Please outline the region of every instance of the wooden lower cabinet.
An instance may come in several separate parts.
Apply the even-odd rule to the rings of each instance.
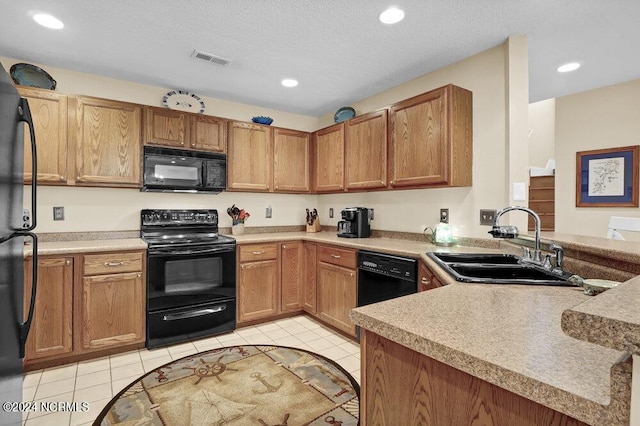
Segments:
[[[317,245],[309,242],[304,242],[303,245],[304,257],[303,276],[301,284],[303,295],[303,307],[306,312],[316,315],[317,311],[317,291],[316,278],[317,262],[316,258],[317,252]]]
[[[27,363],[33,360],[69,354],[73,351],[73,299],[74,257],[43,257],[38,260],[38,284],[32,324],[25,348],[25,362]],[[24,316],[28,315],[31,291],[33,262],[30,258],[24,263],[25,278],[24,295]]]
[[[436,278],[434,274],[423,262],[419,262],[418,271],[418,292],[430,290],[437,288],[442,286],[442,283]]]
[[[38,285],[33,320],[25,349],[25,369],[30,370],[85,359],[106,354],[143,346],[145,338],[146,298],[145,266],[146,261],[145,250],[93,253],[62,256],[39,256],[38,261]],[[27,316],[30,302],[33,260],[29,258],[25,262],[24,312]]]
[[[349,316],[350,310],[356,307],[357,287],[357,279],[355,270],[319,261],[317,267],[317,278],[318,306],[317,313],[320,319],[337,328],[351,335],[355,335],[356,331],[355,325],[350,321]]]
[[[281,244],[281,282],[281,312],[292,311],[299,311],[302,307],[302,282],[304,259],[303,242],[289,242]]]
[[[238,322],[243,322],[255,320],[272,316],[279,313],[278,304],[280,291],[279,268],[279,264],[277,259],[242,263],[239,265],[238,279],[238,296],[237,300],[238,306]]]
[[[548,425],[581,426],[586,424],[566,415],[442,363],[366,330],[362,330],[361,337],[362,376],[361,401],[361,424],[366,425],[462,425],[482,424],[488,426],[516,425],[521,426]]]
[[[145,314],[144,310],[145,302],[144,284],[141,272],[107,275],[84,276],[82,286],[82,304],[81,308],[82,326],[82,350],[89,350],[103,349],[124,344],[142,342],[145,338]]]

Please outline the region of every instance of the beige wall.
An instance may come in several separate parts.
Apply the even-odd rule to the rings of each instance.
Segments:
[[[506,132],[507,112],[506,63],[508,56],[506,46],[502,45],[479,54],[354,104],[357,114],[368,112],[450,83],[473,91],[473,187],[428,189],[365,193],[321,195],[318,202],[322,223],[337,224],[340,209],[349,206],[363,206],[375,209],[375,219],[372,223],[373,229],[413,232],[422,232],[426,226],[432,226],[438,222],[440,208],[449,208],[451,221],[457,235],[487,237],[488,227],[479,225],[479,209],[484,208],[498,209],[507,205],[506,183],[509,179],[507,169],[506,146],[508,142]],[[333,124],[333,113],[319,118],[319,125],[323,127]],[[336,214],[333,219],[328,219],[328,210],[332,206]]]
[[[548,160],[555,158],[555,99],[540,101],[529,105],[529,128],[530,134],[529,139],[529,162],[530,166],[539,167],[545,167]]]
[[[638,145],[640,132],[640,79],[629,82],[563,97],[556,99],[556,113],[555,132],[557,168],[556,173],[556,230],[565,233],[605,237],[610,216],[619,216],[640,217],[640,209],[633,208],[575,207],[576,152],[597,149]],[[637,239],[631,235],[627,235],[627,239]]]

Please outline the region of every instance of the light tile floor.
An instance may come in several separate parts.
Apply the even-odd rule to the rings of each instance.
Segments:
[[[171,361],[199,352],[220,347],[247,344],[272,344],[306,349],[334,360],[360,381],[360,353],[358,344],[336,333],[313,319],[303,315],[239,329],[231,333],[164,348],[149,350],[145,349],[28,373],[24,376],[23,387],[23,401],[88,402],[89,408],[87,412],[30,413],[24,415],[24,426],[49,425],[69,425],[73,426],[90,424],[114,395],[143,374]]]

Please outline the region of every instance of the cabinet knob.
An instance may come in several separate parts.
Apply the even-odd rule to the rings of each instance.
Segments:
[[[241,269],[245,269],[245,265],[243,265],[245,264],[241,265]]]
[[[183,141],[179,144],[184,145],[184,141]]]
[[[79,176],[77,176],[76,179],[76,181],[81,181],[81,177]]]
[[[390,184],[394,184],[394,180],[392,180],[391,179]]]
[[[60,176],[60,181],[64,181],[65,179],[65,177],[64,176]]]
[[[282,247],[283,249],[287,249],[285,248],[288,246],[284,245]]]
[[[277,185],[276,184],[275,189],[278,189],[280,187]]]
[[[353,277],[354,275],[352,271],[350,274],[350,277]]]
[[[424,276],[421,280],[421,283],[425,285],[431,284],[431,280],[430,280],[425,277]]]
[[[192,143],[191,146],[194,147],[197,145],[194,143]]]
[[[71,262],[70,260],[66,260],[65,263],[66,266],[68,266],[72,263]]]

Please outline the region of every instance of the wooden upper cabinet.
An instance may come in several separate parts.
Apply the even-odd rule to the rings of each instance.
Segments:
[[[346,168],[345,166],[346,184],[348,190],[384,188],[387,186],[387,109],[359,116],[346,122],[345,154]]]
[[[71,131],[71,136],[75,142],[76,158],[76,177],[75,181],[77,185],[98,186],[139,187],[141,183],[142,109],[140,105],[102,99],[77,96],[69,99],[72,109],[73,117]]]
[[[61,185],[66,185],[67,175],[67,96],[50,90],[25,87],[18,87],[19,94],[28,100],[33,120],[37,145],[38,175],[38,184]],[[30,184],[32,180],[32,163],[31,146],[29,130],[25,126],[24,163],[24,176],[25,184]]]
[[[315,133],[314,154],[314,188],[316,192],[327,192],[340,191],[344,190],[344,122],[336,125],[320,130]]]
[[[226,152],[226,132],[227,120],[216,117],[197,114],[191,116],[191,136],[190,147],[196,150],[216,152]]]
[[[164,108],[144,107],[145,121],[145,131],[144,144],[159,145],[180,148],[186,148],[190,146],[190,133],[191,129],[189,113]]]
[[[390,187],[461,186],[470,186],[472,182],[472,95],[470,91],[451,85],[449,85],[395,104],[390,109],[390,142],[389,163]]]
[[[268,192],[272,187],[273,152],[271,142],[272,134],[271,127],[254,124],[234,121],[229,123],[228,157],[227,164],[227,188],[232,189],[259,192]]]
[[[73,349],[73,275],[74,268],[73,257],[43,257],[38,259],[38,283],[33,320],[26,344],[25,351],[25,363],[35,359],[52,357],[71,353]],[[31,292],[33,259],[25,260],[24,316],[28,314]]]
[[[274,190],[280,192],[310,192],[310,169],[309,165],[310,151],[310,138],[309,133],[279,128],[274,128],[273,157],[273,176]]]

